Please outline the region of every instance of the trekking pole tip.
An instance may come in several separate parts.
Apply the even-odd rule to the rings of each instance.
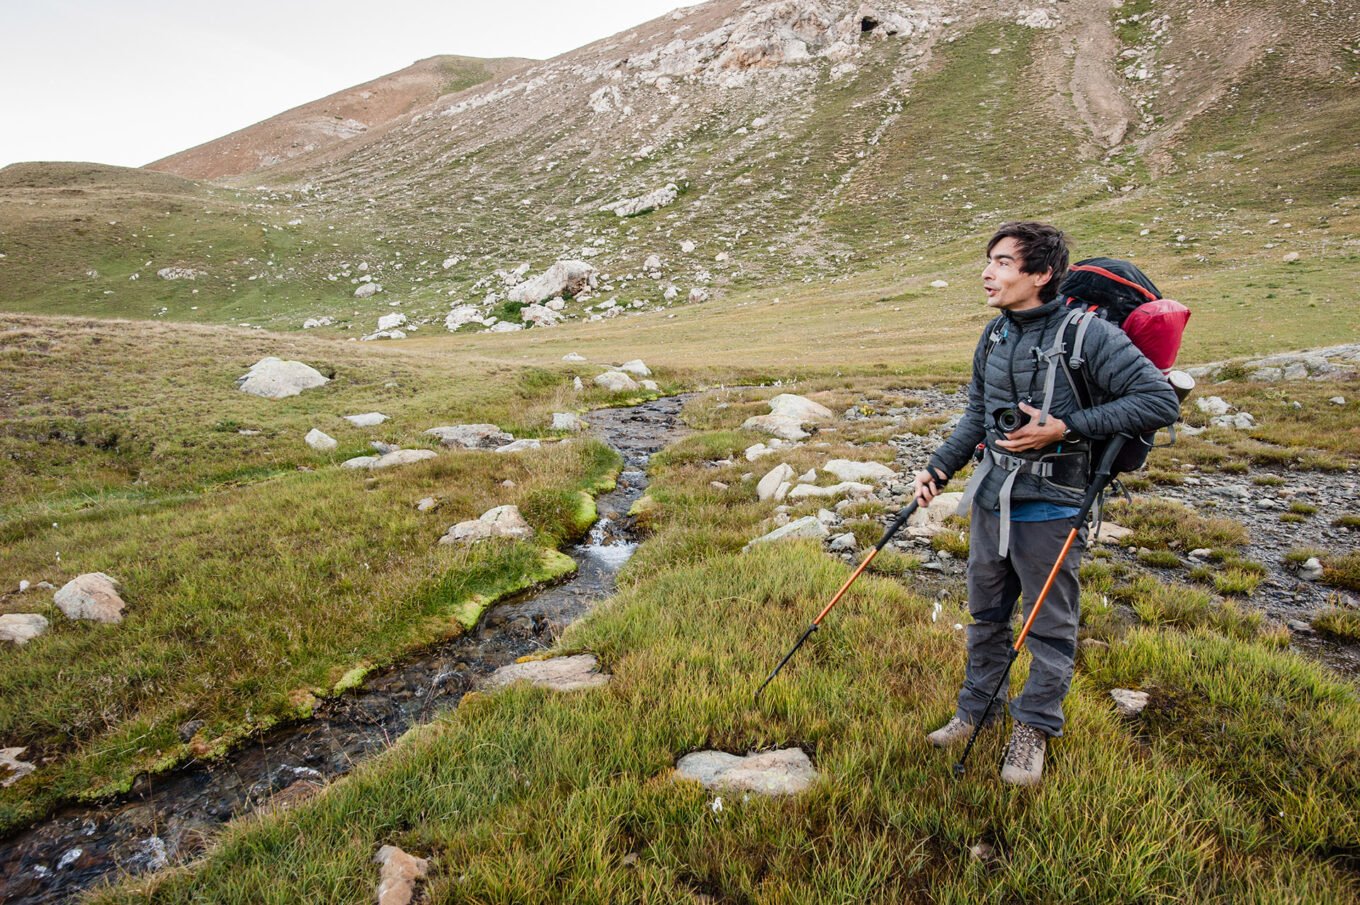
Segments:
[[[953,766],[952,770],[955,780],[960,779],[964,776],[966,768],[964,763],[961,761],[957,761]]]

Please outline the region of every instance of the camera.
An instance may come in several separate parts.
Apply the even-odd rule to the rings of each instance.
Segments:
[[[1030,421],[1030,416],[1022,411],[1015,407],[995,409],[992,413],[992,417],[997,430],[1004,435],[1021,428]]]

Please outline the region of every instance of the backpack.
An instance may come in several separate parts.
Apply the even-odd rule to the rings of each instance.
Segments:
[[[1058,291],[1066,306],[1075,311],[1083,311],[1087,317],[1100,317],[1121,328],[1137,348],[1166,374],[1174,365],[1191,312],[1186,306],[1174,300],[1163,298],[1156,286],[1137,266],[1128,261],[1099,257],[1080,261],[1070,267]],[[1069,321],[1064,338],[1066,367],[1076,378],[1075,386],[1080,404],[1086,409],[1096,402],[1083,374],[1082,342],[1085,332],[1080,321]],[[1142,467],[1153,444],[1154,431],[1127,442],[1114,461],[1115,474],[1136,470]],[[1173,384],[1180,393],[1183,385],[1173,379]],[[1093,461],[1099,458],[1098,450],[1093,450]]]

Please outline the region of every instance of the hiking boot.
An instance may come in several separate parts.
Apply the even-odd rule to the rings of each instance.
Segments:
[[[1047,737],[1044,731],[1016,722],[1006,752],[1001,771],[1001,780],[1014,785],[1026,786],[1035,785],[1041,781]]]
[[[945,725],[927,735],[927,739],[935,748],[946,748],[965,742],[974,730],[973,725],[961,719],[957,715],[952,717]]]

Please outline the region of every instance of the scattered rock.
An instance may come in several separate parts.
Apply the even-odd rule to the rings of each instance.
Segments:
[[[1108,521],[1102,521],[1096,537],[1096,543],[1118,545],[1132,534],[1132,530]]]
[[[1299,567],[1299,577],[1308,581],[1317,581],[1322,578],[1324,572],[1324,568],[1318,557],[1310,557]]]
[[[1291,632],[1310,635],[1316,633],[1311,624],[1300,620],[1288,620],[1287,626]]]
[[[697,247],[696,243],[691,240],[683,240],[680,245],[681,251],[687,254],[694,252]]]
[[[418,511],[423,512],[431,511],[435,509],[439,506],[439,500],[434,497],[426,497],[421,499],[415,504]]]
[[[780,394],[769,400],[772,415],[795,418],[802,422],[834,420],[834,414],[827,408],[805,397],[793,394]]]
[[[969,854],[972,860],[984,863],[989,863],[996,860],[998,854],[993,846],[986,842],[980,842],[970,847]]]
[[[691,289],[687,299],[691,303],[701,303],[707,301],[710,297],[710,293],[705,289],[697,287]]]
[[[606,686],[612,676],[598,672],[598,661],[594,655],[582,654],[512,664],[499,668],[485,680],[484,687],[488,689],[497,689],[521,681],[556,691],[572,691]]]
[[[807,790],[819,776],[807,755],[799,747],[779,750],[750,754],[743,757],[719,751],[701,751],[686,755],[677,762],[675,776],[681,779],[696,781],[708,789],[721,791],[750,792],[767,795],[785,795],[796,794]]]
[[[541,441],[537,439],[519,439],[493,450],[498,453],[513,453],[528,450],[533,450],[540,449],[542,445]]]
[[[369,469],[378,460],[379,456],[360,456],[346,460],[340,464],[340,467],[350,469]]]
[[[617,370],[611,370],[595,377],[593,383],[612,392],[635,391],[641,388],[628,373]]]
[[[569,298],[587,290],[596,288],[598,281],[598,272],[591,264],[577,260],[559,260],[541,274],[514,287],[508,293],[509,300],[526,304],[536,304],[554,297]]]
[[[345,420],[357,427],[367,427],[376,426],[381,424],[388,420],[388,416],[378,412],[371,412],[360,414],[343,416]]]
[[[426,875],[428,868],[427,860],[413,856],[393,845],[384,845],[378,852],[374,860],[381,865],[380,883],[377,891],[378,905],[409,905],[414,895],[416,881]]]
[[[378,331],[361,337],[359,341],[374,341],[387,339],[394,340],[406,339],[407,334],[399,329],[393,329]]]
[[[1337,395],[1339,396],[1330,397],[1329,401],[1331,404],[1338,405],[1345,405],[1346,403],[1344,396]]]
[[[457,447],[469,449],[493,449],[506,445],[514,440],[513,436],[493,424],[479,423],[437,427],[426,430],[425,434],[437,437],[442,445],[449,447]]]
[[[485,325],[490,323],[483,315],[479,309],[471,305],[458,305],[451,309],[444,319],[445,328],[450,332],[455,332],[465,325],[472,323],[479,323]]]
[[[237,379],[237,386],[243,392],[264,398],[279,399],[297,395],[307,389],[323,386],[330,380],[313,368],[299,361],[288,361],[273,357],[266,357],[257,362],[241,377]]]
[[[338,445],[336,440],[318,429],[313,428],[305,435],[304,439],[307,445],[313,449],[320,452],[329,452],[335,450]]]
[[[554,326],[562,322],[564,316],[552,308],[542,305],[533,304],[525,306],[520,312],[521,320],[539,327],[549,327]]]
[[[585,357],[573,352],[563,356],[562,360],[568,362],[584,362],[588,360]]]
[[[1300,258],[1300,254],[1297,252],[1288,252],[1282,258],[1282,262],[1288,264],[1297,262]]]
[[[1209,396],[1196,399],[1196,404],[1199,411],[1211,416],[1219,416],[1227,414],[1231,407],[1227,402],[1220,397],[1216,396]]]
[[[781,526],[770,532],[749,542],[744,549],[749,549],[752,545],[789,539],[823,539],[830,535],[825,525],[814,516],[809,515]]]
[[[8,642],[21,646],[46,632],[51,624],[44,616],[38,614],[18,613],[0,615],[0,642]]]
[[[729,488],[729,484],[715,480],[710,482],[710,487],[715,490],[720,491],[724,491]]]
[[[437,453],[433,450],[423,449],[398,449],[381,456],[369,465],[370,470],[378,470],[412,464],[437,457]]]
[[[1126,717],[1135,717],[1148,705],[1149,695],[1145,692],[1119,688],[1110,690],[1110,694],[1120,715]]]
[[[909,528],[925,529],[930,534],[937,533],[945,528],[944,523],[946,519],[958,513],[960,502],[963,496],[963,492],[947,492],[936,495],[928,506],[918,508],[908,519]]]
[[[168,267],[157,270],[156,274],[160,279],[168,281],[187,280],[195,280],[200,276],[206,276],[205,272],[196,270],[191,268],[177,267]]]
[[[1246,430],[1256,427],[1255,418],[1248,412],[1239,412],[1235,414],[1215,417],[1210,420],[1210,426]]]
[[[931,288],[939,289],[946,288],[949,286],[948,282],[942,279],[938,279],[933,281],[929,284]]]
[[[890,480],[898,476],[896,472],[886,465],[876,462],[865,462],[841,459],[834,459],[829,461],[823,466],[823,470],[831,474],[841,481],[862,481],[874,482]]]
[[[757,496],[759,501],[766,501],[783,498],[776,494],[781,486],[790,482],[793,475],[793,468],[786,463],[782,463],[771,470],[757,483]]]
[[[307,318],[302,325],[303,330],[330,326],[335,323],[334,318],[329,316]]]
[[[557,431],[568,431],[577,432],[585,430],[588,425],[574,413],[559,413],[552,413],[552,422],[551,429]]]
[[[626,217],[648,212],[668,205],[675,201],[679,194],[679,187],[674,183],[670,183],[665,186],[650,193],[609,203],[599,208],[601,212],[613,212],[619,217]]]
[[[810,497],[836,497],[844,494],[857,495],[866,495],[872,493],[873,489],[871,485],[855,482],[841,482],[834,485],[824,487],[808,484],[800,484],[788,492],[788,499],[792,500]]]
[[[368,281],[368,283],[364,283],[357,287],[353,294],[355,299],[364,299],[369,298],[382,291],[382,285]]]
[[[662,261],[659,255],[655,254],[651,254],[645,260],[643,264],[643,270],[651,274],[659,274],[663,267]]]
[[[652,373],[642,360],[638,359],[634,359],[618,366],[615,370],[624,372],[636,377],[643,378],[652,376]]]
[[[1103,651],[1108,650],[1109,644],[1102,640],[1091,638],[1085,638],[1080,641],[1079,646],[1084,651]]]
[[[34,772],[37,767],[33,764],[19,760],[19,756],[26,751],[26,747],[0,748],[0,768],[4,768],[9,774],[0,781],[0,787],[9,787],[27,775]]]
[[[846,532],[832,537],[829,543],[829,549],[838,552],[846,552],[855,550],[858,546],[856,538],[854,534],[850,532]]]
[[[488,538],[501,537],[516,539],[527,539],[533,536],[533,529],[525,522],[516,505],[502,505],[489,510],[477,519],[461,522],[449,528],[446,534],[440,538],[439,544],[471,544]]]
[[[120,595],[122,588],[118,581],[101,572],[83,574],[68,582],[54,594],[54,602],[68,618],[86,620],[109,624],[116,624],[122,622],[122,614],[125,604]]]
[[[391,331],[407,324],[407,315],[400,313],[390,313],[379,317],[377,324],[377,331]]]

